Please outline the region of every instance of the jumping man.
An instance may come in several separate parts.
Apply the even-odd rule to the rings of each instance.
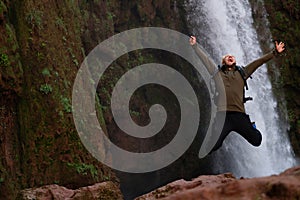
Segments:
[[[216,74],[222,79],[225,90],[224,98],[226,98],[225,104],[219,97],[216,101],[217,111],[216,117],[214,122],[214,126],[217,126],[218,120],[220,116],[225,114],[225,120],[224,125],[221,129],[221,133],[219,138],[212,150],[213,152],[221,147],[223,142],[227,136],[232,130],[238,133],[250,143],[254,146],[260,146],[262,139],[262,135],[251,122],[249,116],[245,113],[245,109],[244,104],[245,103],[244,90],[245,82],[257,68],[275,57],[281,53],[285,50],[284,43],[275,41],[275,49],[256,60],[252,62],[244,67],[240,67],[236,65],[236,60],[234,56],[229,54],[222,57],[222,67],[217,68],[213,61],[208,57],[206,55],[202,49],[197,46],[196,37],[192,36],[190,38],[190,44],[194,49],[199,58],[201,59],[208,71],[213,78]]]

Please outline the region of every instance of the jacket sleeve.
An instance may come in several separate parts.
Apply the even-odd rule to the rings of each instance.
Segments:
[[[246,66],[245,65],[246,78],[249,78],[250,77],[252,73],[254,73],[256,69],[273,58],[274,58],[277,53],[276,53],[275,50],[272,51],[264,55],[258,59],[252,62]]]
[[[216,65],[213,61],[208,55],[205,51],[196,44],[192,46],[195,51],[195,52],[197,55],[201,60],[210,74],[213,75],[216,69]]]

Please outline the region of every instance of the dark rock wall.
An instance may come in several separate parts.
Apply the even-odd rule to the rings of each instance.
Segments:
[[[273,62],[273,67],[269,66],[269,70],[272,80],[273,88],[279,101],[279,108],[283,118],[287,118],[287,121],[290,125],[289,134],[294,151],[299,157],[300,153],[300,90],[300,77],[299,79],[300,71],[300,49],[298,43],[300,36],[300,11],[300,2],[296,0],[285,1],[281,0],[265,0],[264,5],[266,13],[262,10],[263,5],[262,1],[257,1],[251,0],[253,14],[255,21],[255,26],[260,37],[260,42],[264,50],[269,49],[271,44],[276,40],[285,42],[286,46],[286,54]],[[265,13],[269,23],[268,24],[263,20]],[[271,33],[272,37],[271,39],[270,36],[266,31]],[[284,110],[287,110],[286,114]]]
[[[89,154],[81,143],[73,123],[71,104],[71,95],[73,82],[81,63],[86,55],[100,42],[117,33],[133,28],[151,26],[170,28],[181,32],[185,32],[183,1],[167,0],[120,1],[116,0],[62,0],[28,0],[24,1],[12,0],[0,0],[0,7],[0,156],[0,199],[14,199],[17,191],[21,189],[49,184],[59,184],[72,189],[107,180],[111,180],[115,183],[120,184],[113,171],[100,163]],[[138,61],[127,64],[128,60],[120,61],[115,65],[122,66],[135,65],[143,59],[143,62],[167,59],[159,54],[149,56],[149,53],[133,52],[131,56]],[[113,130],[110,115],[99,109],[97,114],[108,122],[102,126],[108,126]],[[99,92],[99,101],[104,107],[106,102],[104,95]],[[114,75],[108,75],[103,81],[109,85]],[[177,63],[176,59],[170,62]]]

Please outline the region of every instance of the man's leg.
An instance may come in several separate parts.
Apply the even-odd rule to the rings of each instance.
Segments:
[[[248,115],[244,113],[237,113],[233,120],[235,125],[234,126],[234,130],[247,140],[248,142],[254,146],[260,146],[260,145],[262,141],[262,136],[260,132],[260,131],[253,127],[250,120],[249,115]]]
[[[217,115],[213,125],[214,129],[214,132],[221,131],[220,137],[218,139],[216,143],[210,153],[217,150],[222,146],[223,142],[228,135],[232,129],[231,121],[230,118],[230,114],[226,114],[224,123],[224,127],[221,120],[220,119],[222,114],[224,115],[225,113],[217,113]]]

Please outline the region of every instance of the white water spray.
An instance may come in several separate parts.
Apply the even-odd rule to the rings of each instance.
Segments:
[[[246,111],[250,116],[251,120],[256,122],[256,126],[261,132],[263,136],[262,144],[258,147],[254,147],[239,135],[235,133],[231,133],[225,140],[221,149],[215,153],[214,168],[216,173],[221,173],[229,171],[238,177],[242,176],[251,177],[264,176],[278,173],[296,164],[294,156],[287,134],[287,124],[280,121],[276,109],[277,103],[272,94],[272,87],[267,72],[267,67],[264,65],[253,74],[253,79],[249,79],[248,83],[249,87],[246,96],[251,96],[254,100],[246,103]],[[198,37],[197,41],[210,53],[215,62],[219,64],[222,56],[228,53],[235,55],[238,65],[245,65],[263,55],[259,45],[256,33],[252,25],[253,23],[250,4],[247,0],[189,0],[187,7],[189,8],[189,21],[193,27],[194,34]]]

